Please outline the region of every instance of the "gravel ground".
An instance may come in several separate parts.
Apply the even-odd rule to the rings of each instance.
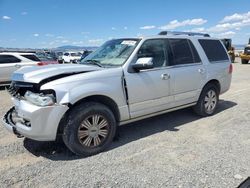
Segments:
[[[197,117],[190,109],[186,109],[134,123],[119,128],[119,136],[107,151],[88,158],[80,158],[71,154],[61,142],[38,142],[27,139],[18,139],[1,126],[0,131],[0,187],[99,187],[217,187],[221,188],[236,187],[250,175],[250,69],[250,65],[242,65],[237,62],[234,66],[234,72],[231,90],[222,96],[217,113],[213,117],[201,118]],[[0,117],[12,106],[6,91],[0,90]]]

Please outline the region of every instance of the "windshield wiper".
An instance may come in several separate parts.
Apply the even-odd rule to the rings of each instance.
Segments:
[[[100,61],[92,59],[91,59],[84,61],[84,63],[87,62],[86,64],[90,64],[100,66],[98,67],[103,67],[100,62]]]

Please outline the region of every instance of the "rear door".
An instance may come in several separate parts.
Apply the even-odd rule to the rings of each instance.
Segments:
[[[170,54],[169,55],[171,69],[171,73],[172,77],[170,80],[171,81],[172,93],[174,96],[175,102],[175,106],[179,106],[195,102],[198,100],[199,96],[203,83],[206,79],[206,70],[198,54],[198,53],[190,39],[179,39],[173,38],[175,39],[168,39],[168,46]]]
[[[21,67],[21,60],[18,58],[12,55],[0,55],[0,82],[2,83],[11,81],[11,76],[14,71]]]

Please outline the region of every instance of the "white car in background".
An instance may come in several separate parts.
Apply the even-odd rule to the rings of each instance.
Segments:
[[[65,52],[62,57],[62,62],[65,63],[72,63],[81,59],[81,55],[83,55],[79,52]]]
[[[13,72],[20,68],[24,66],[38,66],[50,64],[53,62],[42,62],[34,53],[30,53],[10,52],[1,52],[0,55],[0,86],[6,85],[10,84],[11,80],[11,76]]]

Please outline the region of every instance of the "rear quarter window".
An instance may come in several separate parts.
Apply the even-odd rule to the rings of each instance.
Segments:
[[[20,55],[23,57],[33,61],[40,61],[40,60],[37,56],[33,55]]]
[[[229,60],[228,57],[227,53],[224,48],[222,44],[219,40],[213,40],[203,39],[199,39],[199,42],[203,49],[207,57],[210,62],[224,61]]]

